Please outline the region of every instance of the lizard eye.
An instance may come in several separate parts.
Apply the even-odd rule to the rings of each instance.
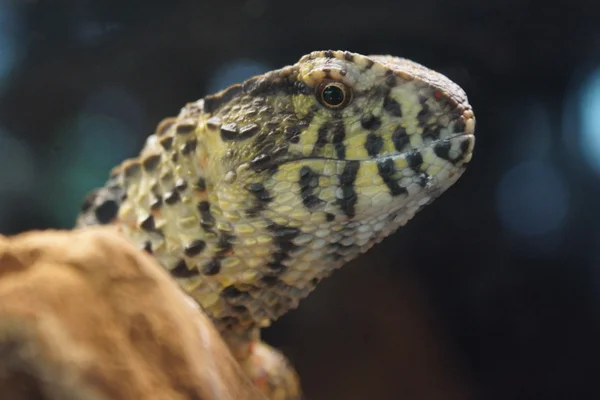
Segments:
[[[339,82],[322,82],[317,89],[317,96],[320,102],[326,107],[333,109],[340,109],[347,106],[352,99],[352,92],[347,86]]]

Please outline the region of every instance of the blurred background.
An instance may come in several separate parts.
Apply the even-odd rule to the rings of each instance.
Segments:
[[[394,235],[322,283],[315,293],[263,334],[269,342],[284,350],[301,373],[307,399],[587,399],[600,397],[600,200],[600,4],[594,1],[452,0],[326,2],[313,0],[279,2],[273,0],[219,1],[0,0],[0,234],[12,234],[30,229],[71,227],[85,193],[105,182],[109,169],[126,157],[137,155],[146,138],[163,117],[175,115],[184,104],[258,73],[290,64],[311,50],[342,49],[368,54],[385,53],[407,57],[445,74],[465,88],[477,116],[475,157],[460,182]]]

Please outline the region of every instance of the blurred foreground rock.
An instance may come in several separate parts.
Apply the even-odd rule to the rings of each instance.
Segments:
[[[80,231],[56,231],[30,232],[8,238],[0,236],[0,399],[20,400],[31,399],[85,399],[102,400],[149,399],[189,400],[234,399],[238,400],[262,398],[243,374],[224,343],[206,316],[196,309],[151,257],[136,249],[108,228],[96,228]]]

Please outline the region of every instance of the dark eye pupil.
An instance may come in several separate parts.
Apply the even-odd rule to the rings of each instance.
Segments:
[[[337,106],[343,103],[345,96],[344,91],[338,86],[331,85],[326,87],[325,87],[322,94],[323,100],[326,104],[333,106]]]

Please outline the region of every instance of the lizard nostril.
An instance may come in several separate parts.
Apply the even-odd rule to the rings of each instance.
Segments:
[[[474,114],[471,108],[469,108],[463,112],[463,117],[465,120],[465,131],[464,133],[468,135],[474,135],[475,131],[475,119]]]

